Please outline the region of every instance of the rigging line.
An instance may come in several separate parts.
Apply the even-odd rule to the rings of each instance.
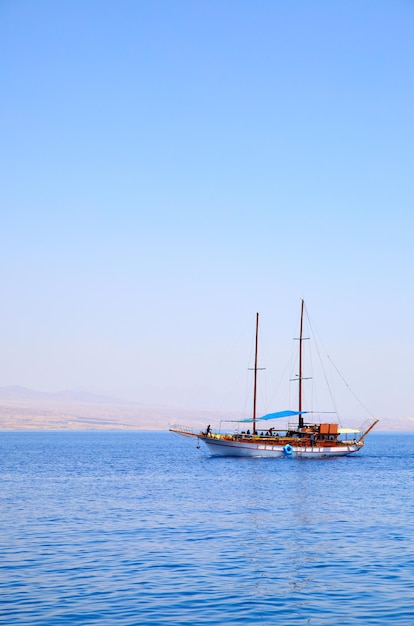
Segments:
[[[279,378],[273,391],[270,396],[269,401],[269,405],[272,405],[275,401],[276,397],[279,395],[279,391],[283,383],[288,379],[292,379],[294,375],[293,373],[294,369],[294,365],[297,359],[297,350],[294,355],[291,349],[291,353],[287,361],[284,369]],[[291,407],[291,392],[290,394],[291,384],[288,387],[288,406]]]
[[[314,343],[318,357],[319,361],[327,387],[329,395],[331,399],[335,412],[338,416],[339,420],[339,415],[336,403],[329,381],[320,351],[318,343],[315,340]],[[306,320],[307,319],[311,332],[312,336],[316,337],[316,331],[313,326],[310,319],[308,312],[305,305]],[[324,351],[328,358],[330,357],[326,352],[325,347]],[[324,347],[322,341],[321,343],[323,347]]]
[[[374,416],[371,412],[362,402],[359,398],[354,392],[341,373],[329,355],[327,353],[327,357],[330,361],[343,382],[349,390],[354,397],[365,411],[373,418],[374,418]]]
[[[345,385],[353,396],[364,410],[373,418],[375,417],[355,393],[346,380],[330,356],[326,350],[321,339],[319,334],[318,336],[321,343],[324,349],[327,358]],[[306,314],[308,322],[314,335],[316,336],[316,332],[313,332],[313,326],[310,320],[309,316],[305,307]],[[328,389],[331,396],[331,391],[328,383]],[[316,347],[318,352],[319,352],[317,344],[315,343]],[[334,406],[335,408],[335,401],[332,399]],[[322,364],[322,369],[324,369],[323,366]]]

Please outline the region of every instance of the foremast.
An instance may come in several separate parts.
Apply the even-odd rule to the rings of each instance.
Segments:
[[[253,414],[252,418],[253,428],[253,433],[256,433],[257,408],[257,372],[265,368],[258,368],[258,341],[259,319],[259,313],[256,313],[256,323],[255,346],[255,357],[254,368],[249,368],[254,370],[254,382],[253,405]]]

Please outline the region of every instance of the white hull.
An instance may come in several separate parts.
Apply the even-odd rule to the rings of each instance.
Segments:
[[[292,456],[304,458],[315,458],[345,456],[358,452],[362,446],[355,444],[351,444],[327,447],[312,446],[307,447],[301,446],[290,446],[286,452],[285,446],[277,445],[273,445],[270,443],[258,443],[238,442],[201,436],[198,438],[205,443],[212,455],[217,456],[229,456],[246,457],[275,458],[288,456]]]

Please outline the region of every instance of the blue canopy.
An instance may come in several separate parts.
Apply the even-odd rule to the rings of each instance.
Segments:
[[[287,410],[283,410],[285,411],[281,411],[269,414],[259,417],[257,417],[255,421],[264,421],[273,419],[291,417],[307,413],[306,411],[300,411],[302,412]],[[221,420],[227,422],[247,423],[251,423],[254,421],[253,418],[246,418],[248,419],[230,420]]]
[[[300,411],[302,412],[297,411],[285,410],[286,411],[281,411],[273,413],[267,414],[256,419],[258,420],[255,421],[262,421],[273,419],[288,417],[292,417],[298,415],[300,415],[306,413],[306,411]]]

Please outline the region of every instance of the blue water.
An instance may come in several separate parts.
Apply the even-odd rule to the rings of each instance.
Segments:
[[[82,624],[117,625],[271,625],[394,624],[411,626],[414,622],[414,434],[369,434],[366,447],[358,456],[324,460],[212,458],[192,441],[167,432],[4,432],[0,434],[0,623],[48,625]]]

